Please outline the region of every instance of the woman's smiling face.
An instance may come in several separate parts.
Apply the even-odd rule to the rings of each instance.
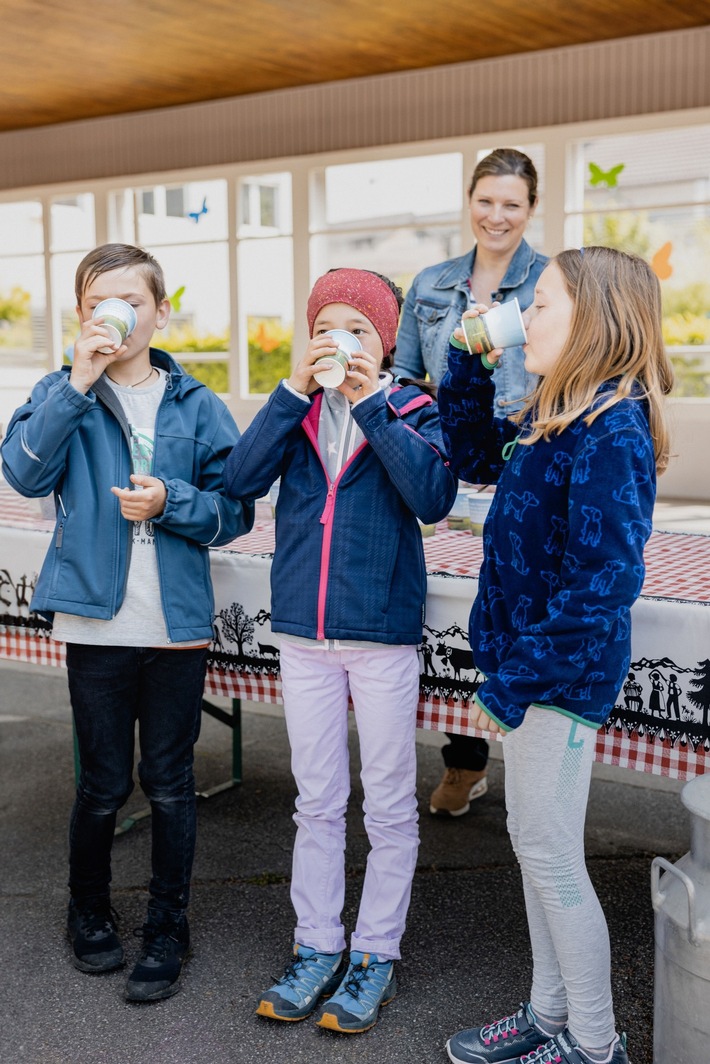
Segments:
[[[469,200],[470,223],[476,242],[490,252],[512,255],[520,244],[527,225],[534,212],[534,206],[530,206],[530,192],[527,182],[517,175],[487,175],[478,179]]]

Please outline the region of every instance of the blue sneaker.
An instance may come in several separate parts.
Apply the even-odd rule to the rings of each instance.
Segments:
[[[532,1052],[549,1041],[550,1035],[542,1031],[537,1025],[535,1016],[529,1003],[523,1003],[517,1013],[485,1025],[461,1031],[448,1040],[446,1048],[450,1060],[457,1064],[517,1064],[522,1055]]]
[[[533,1052],[522,1055],[519,1059],[519,1064],[592,1064],[591,1059],[583,1052],[574,1038],[566,1028],[563,1032],[548,1040]],[[626,1034],[616,1035],[611,1054],[606,1059],[605,1064],[629,1064],[626,1049]]]
[[[396,995],[396,978],[394,972],[394,962],[390,960],[379,961],[376,955],[353,951],[350,955],[350,964],[336,992],[327,1004],[322,1007],[318,1020],[318,1026],[343,1033],[361,1033],[376,1024],[380,1007],[389,1003]]]
[[[282,977],[262,995],[255,1013],[269,1018],[286,1021],[298,1021],[304,1019],[314,1011],[321,996],[332,994],[341,980],[344,972],[343,953],[328,954],[294,943],[294,958],[287,967]]]

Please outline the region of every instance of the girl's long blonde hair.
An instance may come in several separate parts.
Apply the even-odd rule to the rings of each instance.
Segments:
[[[600,413],[632,394],[647,401],[658,472],[663,472],[670,458],[670,442],[663,401],[673,386],[673,372],[662,339],[660,283],[649,265],[640,257],[605,247],[586,247],[562,252],[551,260],[561,271],[566,288],[574,306],[569,336],[552,371],[540,379],[522,411],[512,417],[519,422],[529,414],[530,431],[518,442],[527,444],[559,434],[574,420],[588,411],[585,422],[590,425]],[[618,384],[593,410],[589,410],[601,383],[618,378]]]

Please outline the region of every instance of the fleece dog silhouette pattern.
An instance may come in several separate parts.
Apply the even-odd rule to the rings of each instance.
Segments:
[[[559,433],[525,446],[526,425],[494,417],[492,376],[479,361],[451,347],[448,372],[439,389],[440,412],[453,467],[463,480],[473,483],[498,482],[484,532],[484,559],[469,631],[474,660],[484,678],[478,692],[481,702],[505,725],[517,727],[530,704],[547,705],[591,724],[604,724],[610,714],[630,668],[630,609],[641,590],[644,574],[643,549],[650,535],[655,489],[655,461],[645,403],[640,393],[602,409],[617,381],[603,383],[590,408]]]

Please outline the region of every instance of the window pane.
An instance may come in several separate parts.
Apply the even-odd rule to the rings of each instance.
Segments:
[[[45,365],[49,350],[49,342],[46,325],[46,293],[43,257],[38,255],[0,258],[0,364],[4,367],[10,366]]]
[[[54,308],[58,323],[63,361],[70,361],[73,353],[73,345],[78,335],[80,328],[75,308],[76,302],[74,287],[76,270],[86,251],[82,250],[77,252],[71,252],[53,255],[51,261],[51,279]]]
[[[238,236],[271,238],[278,234],[290,234],[292,230],[292,182],[290,173],[271,173],[259,175],[251,175],[241,179],[238,194]]]
[[[710,394],[710,259],[710,203],[702,206],[614,212],[573,216],[569,219],[570,233],[583,228],[583,243],[608,246],[640,255],[649,261],[660,280],[663,300],[663,326],[664,338],[676,368],[676,395],[706,395]]]
[[[0,203],[0,233],[2,234],[1,249],[3,255],[41,253],[44,249],[42,207],[39,201],[28,201],[24,202]]]
[[[132,189],[120,189],[108,194],[108,216],[107,221],[109,242],[114,242],[136,244],[134,212],[134,195]]]
[[[25,402],[33,386],[50,367],[48,356],[49,347],[46,324],[46,296],[44,262],[41,254],[21,257],[0,257],[0,381],[0,435],[17,408]]]
[[[583,209],[598,210],[633,207],[638,208],[673,204],[702,202],[710,199],[710,127],[704,126],[595,138],[578,144],[578,162],[583,180]],[[578,198],[571,206],[579,206]]]
[[[416,273],[424,267],[461,254],[460,223],[442,228],[426,227],[392,229],[355,233],[332,233],[311,238],[314,278],[333,268],[344,267],[374,270],[387,276],[407,291]]]
[[[242,241],[238,248],[238,267],[239,299],[241,326],[240,333],[246,337],[246,351],[242,351],[242,363],[245,367],[246,389],[248,394],[269,394],[281,378],[290,374],[294,316],[293,297],[293,251],[291,238]]]
[[[168,186],[162,185],[136,190],[136,207],[139,243],[144,246],[151,246],[223,239],[227,237],[227,183],[223,180],[194,182]]]
[[[171,303],[171,313],[167,329],[155,333],[152,344],[170,352],[181,362],[195,362],[193,355],[200,354],[203,364],[222,363],[221,375],[227,360],[230,340],[228,256],[226,243],[205,245],[188,245],[150,249],[162,266],[165,274],[167,293]]]
[[[52,200],[50,216],[51,226],[51,243],[53,251],[67,251],[76,249],[89,250],[95,246],[94,195],[86,193],[81,195],[59,197]]]
[[[436,220],[460,216],[463,200],[462,157],[460,153],[447,154],[334,166],[325,168],[325,227],[359,224],[385,218],[389,224],[410,224],[416,219]]]

